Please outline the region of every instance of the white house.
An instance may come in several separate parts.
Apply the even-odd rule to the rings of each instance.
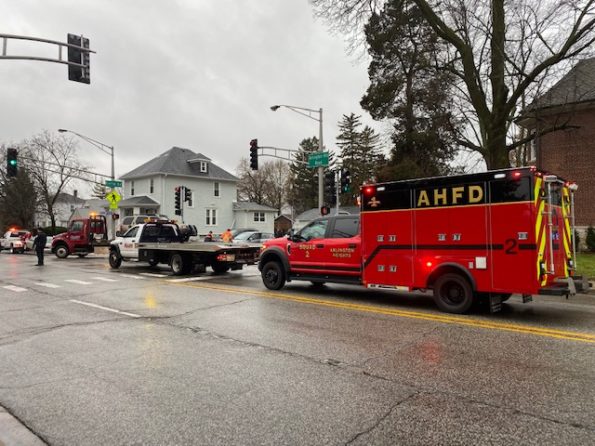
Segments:
[[[231,227],[242,228],[252,228],[264,232],[274,233],[274,223],[278,213],[276,209],[255,203],[249,202],[235,202],[233,206],[235,217],[234,225]]]
[[[56,226],[66,227],[71,216],[74,210],[83,206],[86,201],[78,197],[77,191],[74,191],[74,195],[63,192],[59,193],[53,207]],[[34,227],[47,227],[51,225],[51,220],[46,212],[36,212],[34,219]]]
[[[172,148],[122,176],[123,184],[123,200],[118,203],[120,216],[144,214],[162,214],[185,223],[196,225],[199,233],[204,234],[210,231],[220,233],[229,228],[240,228],[247,217],[241,208],[236,213],[234,207],[237,197],[237,177],[214,164],[211,159],[200,153],[196,153],[186,148],[172,147]],[[182,186],[189,192],[186,202],[182,196],[183,215],[179,216],[175,215],[175,189]],[[264,222],[259,220],[259,226],[272,232],[273,226],[273,218],[267,218],[268,214],[275,211],[270,208],[256,210],[266,213]],[[246,227],[255,227],[252,223]],[[255,218],[252,213],[250,218]]]

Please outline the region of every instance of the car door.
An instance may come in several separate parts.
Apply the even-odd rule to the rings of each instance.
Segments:
[[[139,226],[134,226],[125,233],[122,237],[122,242],[120,245],[120,253],[122,257],[129,258],[137,258],[138,254],[138,248]]]
[[[324,268],[324,241],[328,226],[329,219],[319,219],[310,223],[288,240],[287,250],[290,263],[290,268],[292,272],[307,274],[318,274],[323,272]]]
[[[335,218],[329,233],[328,238],[324,240],[323,254],[325,259],[326,270],[330,274],[334,273],[343,275],[356,276],[361,275],[361,240],[359,232],[359,216],[342,217]]]

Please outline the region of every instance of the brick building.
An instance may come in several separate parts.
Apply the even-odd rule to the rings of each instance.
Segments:
[[[551,172],[567,180],[575,181],[579,187],[575,197],[575,215],[577,228],[583,229],[591,225],[595,226],[595,58],[580,61],[557,83],[549,91],[534,102],[526,112],[524,117],[517,123],[530,131],[547,129],[553,126],[565,128],[545,134],[533,141],[531,164],[535,164],[538,168]]]

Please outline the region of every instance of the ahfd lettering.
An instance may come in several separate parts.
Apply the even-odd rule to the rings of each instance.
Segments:
[[[484,192],[482,186],[478,185],[467,185],[460,186],[430,189],[428,190],[418,190],[417,208],[456,205],[460,205],[481,203],[484,197]]]

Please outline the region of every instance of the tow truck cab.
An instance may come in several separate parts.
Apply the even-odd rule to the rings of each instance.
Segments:
[[[73,218],[69,222],[67,231],[57,235],[53,238],[51,250],[57,257],[62,259],[67,257],[72,254],[76,254],[80,257],[84,257],[88,254],[94,252],[95,246],[108,246],[107,225],[105,216],[101,215],[91,214],[89,217]]]

